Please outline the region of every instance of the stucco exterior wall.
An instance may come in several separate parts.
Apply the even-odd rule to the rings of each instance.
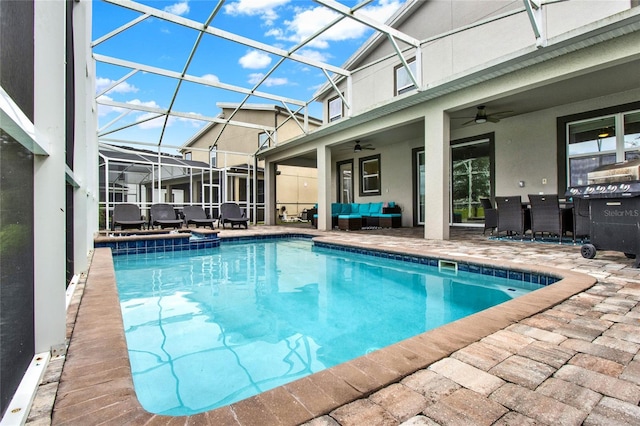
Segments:
[[[469,28],[422,45],[422,87],[429,87],[458,74],[463,73],[525,49],[532,49],[535,44],[535,36],[527,14],[522,12],[477,27]],[[467,1],[451,0],[445,1],[425,2],[421,8],[402,24],[401,31],[420,40],[460,28],[487,17],[496,16],[514,9],[516,3],[499,1]],[[396,96],[394,82],[394,68],[402,63],[396,55],[379,60],[394,52],[389,43],[384,43],[354,62],[352,80],[353,95],[351,101],[352,106],[351,115],[356,115]],[[543,7],[545,19],[544,29],[548,37],[554,37],[579,27],[630,8],[631,0],[595,0],[591,1],[573,1],[548,4]],[[332,90],[322,95],[324,122],[328,121],[328,100],[336,96]],[[409,49],[404,52],[405,59],[415,57],[415,49]],[[346,81],[341,81],[337,86],[346,94]]]
[[[556,126],[557,117],[629,103],[640,99],[640,87],[638,89],[592,99],[585,101],[558,106],[548,109],[501,120],[500,123],[472,126],[452,131],[451,140],[466,138],[491,131],[495,132],[495,195],[520,195],[526,201],[528,194],[547,193],[557,193],[558,182]],[[521,180],[525,180],[525,187],[521,188],[517,183]],[[546,184],[542,183],[543,179],[547,180]]]

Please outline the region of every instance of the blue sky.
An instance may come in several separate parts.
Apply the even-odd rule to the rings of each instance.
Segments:
[[[308,0],[227,0],[212,22],[210,26],[278,48],[290,49],[340,15],[323,6]],[[96,46],[94,53],[181,73],[197,37],[197,31],[155,17],[144,20]],[[277,63],[279,56],[206,34],[203,38],[187,71],[189,75],[249,89]],[[340,67],[373,32],[366,27],[347,18],[297,52],[303,56]],[[108,100],[160,108],[169,108],[178,80],[139,71],[103,95]],[[288,59],[259,87],[258,91],[308,102],[320,86],[327,82],[322,70]],[[215,117],[220,111],[215,105],[219,102],[240,102],[245,98],[242,94],[185,81],[173,103],[173,111]],[[140,122],[150,115],[146,112],[132,112],[107,128],[112,129],[131,123],[137,125],[111,134],[105,137],[144,142],[159,143],[163,119]],[[93,5],[93,41],[140,16],[139,12],[97,0]],[[138,3],[200,23],[205,22],[218,3],[217,1],[194,0],[176,1],[138,1]],[[162,139],[162,145],[181,145],[205,125],[202,121],[172,117]],[[96,66],[97,94],[129,73],[130,69],[98,62]],[[406,0],[375,0],[361,11],[377,21],[385,22]],[[99,128],[103,128],[123,112],[111,107],[99,106]],[[248,103],[274,103],[266,98],[252,96]],[[321,117],[322,111],[317,102],[310,110],[311,115]],[[341,4],[352,8],[358,2],[342,0]]]

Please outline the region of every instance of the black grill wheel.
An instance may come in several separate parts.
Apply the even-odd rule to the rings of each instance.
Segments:
[[[595,258],[596,254],[596,249],[594,245],[592,244],[584,244],[581,248],[581,254],[583,258],[591,259]]]

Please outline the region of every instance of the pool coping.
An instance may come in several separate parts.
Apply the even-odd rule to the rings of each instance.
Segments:
[[[408,248],[396,249],[389,247],[381,251],[477,264],[498,269],[528,270],[534,273],[562,277],[561,281],[459,320],[407,339],[377,351],[221,408],[190,416],[168,416],[149,413],[138,403],[133,385],[115,279],[111,248],[95,248],[79,308],[69,310],[71,316],[75,314],[75,321],[52,415],[52,424],[95,424],[105,422],[116,424],[281,424],[299,424],[328,413],[341,406],[369,395],[491,334],[532,315],[548,309],[593,286],[597,280],[586,274],[538,265],[474,259],[467,256],[447,255],[434,251]],[[381,250],[335,239],[330,236],[315,236],[315,241],[368,250]]]

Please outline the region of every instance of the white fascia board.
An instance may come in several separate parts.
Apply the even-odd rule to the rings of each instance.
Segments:
[[[48,150],[37,141],[44,139],[37,137],[34,124],[30,121],[18,106],[11,98],[1,86],[0,88],[0,128],[17,141],[28,150],[34,154],[39,155],[49,155]]]

